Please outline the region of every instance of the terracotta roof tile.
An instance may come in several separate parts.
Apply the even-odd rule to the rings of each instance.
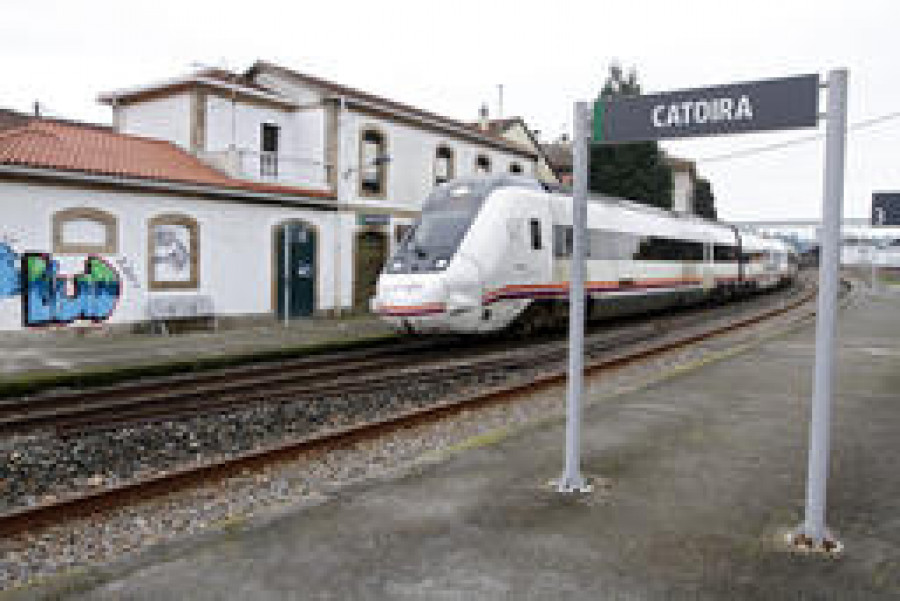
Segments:
[[[108,176],[202,185],[233,189],[327,198],[334,197],[330,192],[236,179],[223,174],[170,142],[112,132],[107,130],[34,119],[24,125],[0,132],[0,164],[42,168]]]

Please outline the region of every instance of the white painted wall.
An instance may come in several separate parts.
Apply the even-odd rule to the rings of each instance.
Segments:
[[[114,120],[119,132],[170,141],[188,150],[190,146],[190,94],[185,92],[166,97],[149,100],[134,104],[115,107],[116,116]]]
[[[206,103],[206,130],[205,151],[209,153],[223,153],[234,145],[241,155],[241,171],[235,175],[246,178],[285,184],[323,186],[326,182],[324,164],[325,132],[325,117],[323,108],[293,111],[244,102],[233,102],[229,99],[209,94]],[[279,142],[279,165],[277,178],[261,176],[258,153],[262,150],[262,126],[265,122],[280,127]]]
[[[404,124],[351,111],[347,111],[342,121],[340,146],[342,151],[340,157],[342,178],[349,169],[351,173],[344,183],[341,201],[360,205],[418,211],[424,199],[434,187],[434,156],[439,145],[449,146],[454,152],[456,178],[475,174],[476,157],[482,154],[489,157],[493,174],[508,173],[510,164],[516,162],[522,165],[525,174],[534,174],[536,161],[523,156]],[[360,196],[359,178],[361,133],[370,126],[380,131],[387,137],[387,153],[392,158],[387,168],[387,192],[384,199]]]
[[[273,270],[272,247],[273,227],[285,220],[302,219],[318,227],[317,309],[333,308],[334,297],[334,232],[335,214],[317,210],[121,191],[103,191],[38,184],[0,182],[0,241],[8,241],[16,252],[52,252],[52,215],[59,210],[75,207],[97,208],[116,215],[119,228],[119,253],[102,257],[117,267],[123,282],[122,299],[108,323],[125,323],[146,320],[148,295],[207,295],[212,297],[217,315],[271,314],[272,310]],[[185,214],[197,220],[200,228],[200,281],[198,290],[149,292],[147,285],[148,219],[163,213]],[[22,330],[20,297],[0,299],[0,330]],[[60,261],[61,274],[80,273],[85,256],[57,257]],[[122,262],[128,262],[136,277],[134,281],[127,279],[121,267]]]
[[[693,183],[689,173],[682,171],[673,171],[672,174],[673,187],[672,192],[672,209],[676,211],[687,212],[693,212]]]
[[[534,145],[530,136],[520,122],[517,122],[503,134],[504,138],[521,145],[526,148],[530,148],[537,152],[538,150]],[[541,181],[550,184],[558,184],[560,183],[544,157],[539,155],[535,173],[537,178]]]

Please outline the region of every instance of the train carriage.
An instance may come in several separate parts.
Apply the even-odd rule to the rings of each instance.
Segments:
[[[422,216],[384,268],[371,308],[400,330],[425,333],[488,333],[515,327],[527,330],[562,325],[566,317],[573,240],[571,196],[549,193],[536,181],[514,175],[457,179],[435,189],[424,204]],[[792,278],[788,247],[782,242],[741,233],[730,226],[608,197],[592,197],[588,204],[586,279],[589,318],[639,312],[716,297],[725,299],[758,288],[769,288]]]

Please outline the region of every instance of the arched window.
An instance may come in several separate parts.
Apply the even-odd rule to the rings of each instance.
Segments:
[[[442,145],[437,147],[435,155],[434,178],[435,185],[440,185],[452,179],[455,175],[454,154],[452,149],[446,145]]]
[[[62,210],[55,213],[52,218],[53,250],[54,254],[116,254],[118,250],[118,230],[116,217],[102,210],[91,208],[80,207]]]
[[[512,174],[523,174],[524,172],[523,168],[521,164],[516,162],[514,162],[509,165],[509,172]]]
[[[491,161],[489,157],[485,155],[478,155],[476,159],[475,170],[476,174],[487,174],[491,172]]]
[[[387,167],[388,161],[386,137],[383,133],[375,129],[367,129],[362,132],[360,146],[360,163],[359,167],[360,179],[360,195],[365,196],[384,196],[387,188]]]
[[[199,268],[200,264],[200,237],[199,225],[195,219],[185,215],[165,214],[150,219],[148,223],[148,259],[149,289],[157,290],[198,289],[200,280]]]

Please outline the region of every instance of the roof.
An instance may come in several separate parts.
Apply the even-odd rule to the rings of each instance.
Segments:
[[[684,172],[689,174],[692,178],[696,178],[696,165],[694,161],[677,157],[666,155],[664,158],[664,163],[674,171]]]
[[[405,114],[463,134],[469,137],[512,152],[526,155],[530,158],[537,158],[537,153],[489,131],[485,131],[475,125],[440,115],[418,108],[317,77],[302,73],[265,61],[258,61],[244,74],[247,80],[253,80],[258,73],[265,71],[303,82],[310,85],[338,95],[361,101],[388,110]]]
[[[222,92],[228,95],[235,94],[243,100],[264,102],[274,104],[286,109],[295,109],[297,104],[276,91],[260,85],[244,75],[238,74],[222,69],[205,69],[188,75],[169,79],[131,88],[116,90],[100,94],[98,100],[105,104],[125,104],[200,88]]]
[[[0,133],[4,130],[20,126],[28,122],[31,117],[22,113],[21,113],[7,109],[0,109]]]
[[[558,173],[563,172],[571,172],[573,167],[572,145],[567,142],[556,142],[541,145],[542,148],[552,169]]]
[[[122,178],[198,185],[240,191],[271,193],[295,196],[333,198],[333,193],[236,179],[221,173],[170,142],[113,132],[105,129],[38,119],[32,119],[23,125],[0,132],[0,164]]]

